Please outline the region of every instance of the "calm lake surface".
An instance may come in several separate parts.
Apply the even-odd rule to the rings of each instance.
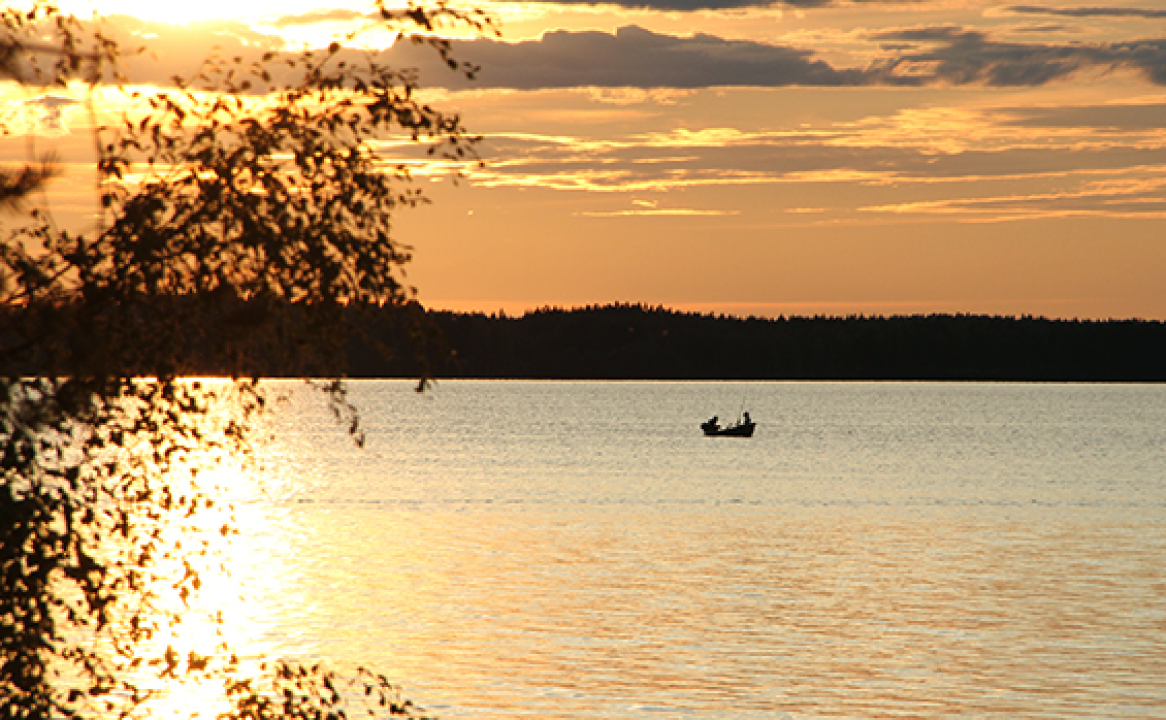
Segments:
[[[356,450],[318,396],[297,382],[275,385],[291,397],[275,416],[257,491],[238,497],[238,512],[249,533],[235,541],[234,573],[247,598],[234,615],[236,646],[282,658],[363,664],[384,672],[429,712],[444,718],[839,718],[977,716],[1071,718],[1166,717],[1166,386],[885,383],[735,383],[444,381],[422,396],[405,381],[355,381],[349,388],[369,434],[366,449]],[[697,425],[714,414],[733,419],[743,407],[760,424],[753,439],[704,438]]]

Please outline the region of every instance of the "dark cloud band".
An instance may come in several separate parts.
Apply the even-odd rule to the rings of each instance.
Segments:
[[[836,86],[862,84],[861,73],[837,69],[813,57],[811,51],[748,41],[727,40],[705,34],[683,37],[659,34],[631,25],[613,33],[552,31],[538,40],[515,43],[476,41],[463,44],[465,56],[483,67],[476,85],[525,89],[573,87],[579,86],[696,88],[731,85],[770,87],[797,85]],[[410,61],[425,62],[422,52],[410,51]]]
[[[1147,40],[1113,43],[1057,45],[1053,44],[995,42],[982,32],[953,27],[939,27],[889,31],[872,35],[873,40],[901,43],[898,55],[868,69],[868,73],[881,76],[881,82],[888,84],[921,84],[1012,86],[1037,86],[1068,78],[1082,71],[1110,72],[1123,69],[1139,73],[1155,84],[1166,84],[1166,40]]]
[[[882,50],[879,59],[864,67],[837,67],[817,57],[814,50],[747,40],[729,40],[711,35],[673,36],[629,25],[613,33],[553,31],[538,39],[518,42],[487,39],[456,42],[455,56],[482,66],[475,82],[451,71],[429,48],[403,43],[380,55],[380,61],[398,68],[419,68],[424,84],[459,89],[475,87],[529,90],[572,87],[637,88],[773,87],[944,86],[1039,86],[1088,72],[1103,73],[1122,70],[1138,74],[1157,85],[1166,85],[1166,38],[1087,44],[1004,42],[983,32],[955,26],[887,30],[867,35],[865,39]],[[175,27],[142,23],[125,27],[129,48],[144,34],[156,36],[150,45],[159,48],[161,63],[131,58],[131,76],[135,81],[165,84],[175,75],[189,77],[215,43],[221,56],[255,59],[265,51],[279,51],[281,42],[237,25],[226,27]],[[340,58],[357,62],[364,54],[344,52]]]
[[[981,32],[954,27],[896,30],[873,34],[868,38],[893,54],[863,68],[836,68],[814,56],[810,50],[750,41],[732,41],[701,34],[685,37],[658,34],[638,27],[625,27],[615,33],[554,31],[539,40],[516,43],[481,40],[462,44],[464,55],[483,67],[476,86],[528,89],[584,86],[655,88],[694,88],[724,86],[778,87],[793,86],[923,86],[936,85],[1037,86],[1064,79],[1085,71],[1110,72],[1123,69],[1141,74],[1155,84],[1166,84],[1166,39],[1085,45],[1000,42]],[[426,65],[423,56],[402,54],[399,60]]]
[[[1027,5],[1017,5],[1006,8],[1011,12],[1021,14],[1041,15],[1061,17],[1090,18],[1094,17],[1113,18],[1166,19],[1166,10],[1149,9],[1128,7],[1051,7]]]

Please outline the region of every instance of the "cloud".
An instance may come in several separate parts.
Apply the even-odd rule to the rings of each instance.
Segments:
[[[1110,133],[1133,133],[1138,132],[1155,134],[1166,130],[1166,103],[1142,103],[1048,107],[1017,108],[1010,111],[1010,117],[1004,124],[1010,126],[1040,128],[1045,131],[1067,128],[1092,128],[1099,132]]]
[[[424,84],[452,89],[484,88],[535,89],[578,87],[648,90],[667,89],[680,90],[720,86],[782,87],[787,86],[841,86],[866,84],[861,70],[835,69],[828,63],[814,58],[814,51],[747,40],[728,40],[707,34],[683,37],[657,33],[630,25],[613,33],[554,31],[536,40],[513,43],[490,39],[455,42],[456,55],[483,68],[474,82],[452,72],[429,47],[400,43],[377,59],[399,68],[419,68]],[[241,57],[245,66],[270,50],[283,50],[283,40],[234,23],[181,27],[120,18],[115,26],[125,47],[134,47],[146,36],[154,55],[126,59],[132,81],[165,84],[174,76],[189,77],[201,67],[202,60],[214,50],[222,58]],[[336,59],[355,63],[365,57],[363,51],[343,51]],[[309,20],[304,16],[281,19],[284,24]],[[331,20],[340,17],[325,12]]]
[[[1008,11],[1019,14],[1043,15],[1061,17],[1088,18],[1096,17],[1115,18],[1166,19],[1166,10],[1125,7],[1050,7],[1027,5],[1016,5],[1004,8]]]
[[[349,22],[355,20],[366,20],[378,18],[376,14],[365,13],[344,9],[334,9],[330,10],[323,10],[294,15],[282,16],[271,22],[271,26],[280,28],[315,24],[329,22]]]
[[[631,209],[610,211],[583,211],[575,214],[588,217],[710,217],[740,215],[740,211],[734,210],[700,209],[692,208],[672,208],[639,207]]]
[[[1155,84],[1166,84],[1166,38],[1109,43],[1071,44],[1010,43],[993,40],[984,32],[957,27],[928,27],[885,31],[872,34],[871,39],[880,42],[915,42],[917,47],[881,61],[867,70],[873,79],[878,78],[885,84],[938,85],[983,85],[999,87],[1038,86],[1065,79],[1084,71],[1109,72],[1125,69],[1141,74]]]
[[[200,71],[211,56],[227,59],[240,58],[246,63],[257,61],[266,52],[279,52],[285,50],[285,43],[281,38],[260,32],[241,22],[225,21],[211,21],[176,25],[145,21],[127,16],[110,16],[101,28],[104,35],[116,41],[123,50],[121,60],[131,83],[170,85],[176,76],[189,80]],[[139,47],[143,52],[132,52]]]
[[[549,32],[539,39],[513,43],[483,39],[457,43],[458,53],[483,67],[473,84],[441,72],[439,65],[420,48],[396,48],[389,57],[396,63],[420,66],[425,80],[453,88],[478,87],[528,90],[566,87],[633,88],[781,87],[944,86],[1036,87],[1087,73],[1103,74],[1123,70],[1138,74],[1158,85],[1166,84],[1166,38],[1103,43],[1007,42],[993,39],[988,33],[956,26],[895,29],[866,34],[865,40],[880,47],[880,56],[864,67],[836,67],[817,57],[814,50],[748,40],[729,40],[701,33],[688,37],[661,34],[632,25],[615,31]]]
[[[584,5],[591,6],[608,5],[631,9],[644,9],[671,12],[686,12],[702,10],[721,10],[768,6],[778,4],[770,0],[613,0],[609,1],[591,0],[549,0],[546,4],[565,5]],[[813,7],[828,4],[828,0],[824,2],[802,0],[791,4],[803,7]]]
[[[594,135],[591,126],[551,135],[528,133],[488,134],[483,152],[487,166],[470,172],[474,186],[485,188],[521,188],[590,194],[600,205],[588,210],[604,218],[690,214],[699,208],[740,209],[743,217],[751,216],[746,201],[733,208],[731,198],[767,197],[786,222],[803,224],[931,222],[935,219],[977,223],[1063,217],[1159,219],[1166,215],[1166,100],[1149,98],[1139,102],[1032,106],[908,107],[855,120],[776,130],[709,126],[701,129],[670,128],[666,117],[652,121],[645,131]],[[697,91],[693,97],[722,98],[727,106],[738,106],[734,96],[758,93],[748,90]],[[566,105],[587,97],[585,92],[558,92],[543,95],[545,104]]]
[[[1054,218],[1085,217],[1100,217],[1116,219],[1166,219],[1166,199],[1162,196],[1166,186],[1166,167],[1141,168],[1138,177],[1117,178],[1088,182],[1078,189],[1058,192],[965,197],[933,201],[910,202],[858,208],[863,212],[903,215],[935,215],[946,216],[960,222],[1002,222]]]
[[[577,32],[559,31],[547,33],[539,40],[511,43],[488,40],[476,40],[457,44],[459,52],[483,68],[474,86],[522,89],[577,87],[698,88],[718,86],[780,87],[793,85],[836,86],[862,84],[861,72],[835,69],[827,63],[813,58],[813,51],[752,41],[728,40],[705,34],[683,37],[655,33],[637,26],[626,26],[613,33],[594,31]],[[427,62],[423,52],[409,47],[399,54],[410,61]]]
[[[469,88],[530,90],[578,87],[648,91],[682,91],[713,87],[775,87],[954,86],[1033,87],[1066,80],[1082,73],[1133,72],[1158,85],[1166,85],[1166,39],[1140,39],[1118,42],[1074,43],[1001,41],[982,31],[956,26],[933,26],[854,33],[855,40],[866,45],[873,59],[863,66],[839,67],[821,58],[816,49],[749,40],[728,39],[705,33],[682,37],[628,25],[614,32],[554,30],[533,41],[507,42],[496,38],[455,41],[455,56],[482,66],[474,82],[449,69],[430,48],[402,42],[377,56],[380,61],[396,68],[417,68],[425,86],[460,90]],[[156,57],[127,55],[128,72],[133,82],[168,84],[174,76],[191,77],[215,47],[220,58],[240,58],[244,67],[267,51],[283,52],[284,40],[237,23],[205,23],[178,27],[118,17],[110,26],[125,48],[146,43]],[[367,58],[365,52],[345,50],[336,59],[356,64]]]
[[[803,9],[810,9],[846,5],[892,5],[937,3],[933,0],[534,0],[535,4],[603,6],[602,5],[616,6],[629,9],[643,9],[667,12],[687,12],[703,10],[727,10],[775,6]]]
[[[63,137],[69,134],[68,117],[71,110],[80,104],[78,100],[58,95],[46,94],[34,98],[6,101],[0,108],[0,126],[10,133],[19,134],[33,133],[48,137]]]

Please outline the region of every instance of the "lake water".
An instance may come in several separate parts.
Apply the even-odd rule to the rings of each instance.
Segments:
[[[1066,718],[1166,717],[1166,386],[883,383],[442,382],[422,396],[404,381],[356,381],[350,387],[368,432],[367,448],[356,450],[317,396],[294,382],[276,386],[291,396],[273,418],[273,440],[263,448],[262,491],[239,496],[238,512],[245,529],[231,562],[247,600],[234,612],[234,644],[244,652],[374,667],[402,685],[406,695],[440,718],[699,719],[992,716]],[[732,420],[743,407],[760,423],[753,439],[704,438],[697,425],[714,413]]]

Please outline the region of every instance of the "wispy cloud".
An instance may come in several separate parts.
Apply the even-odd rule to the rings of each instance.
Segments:
[[[612,211],[584,211],[576,213],[576,215],[588,217],[709,217],[740,215],[740,210],[727,210],[684,208],[640,208]]]
[[[1040,15],[1048,16],[1082,18],[1121,18],[1166,19],[1166,10],[1130,7],[1056,7],[1029,5],[1015,5],[1004,8],[1008,11],[1019,14]]]
[[[657,193],[702,199],[701,203],[652,204],[630,199],[631,207],[590,207],[575,214],[591,217],[620,217],[726,213],[726,190],[740,187],[742,196],[772,195],[773,211],[800,225],[861,225],[920,222],[940,217],[957,222],[988,222],[1065,217],[1159,218],[1166,208],[1166,121],[1166,99],[1149,98],[1115,104],[954,107],[910,107],[853,121],[781,130],[751,130],[717,127],[606,135],[600,138],[569,134],[510,133],[486,136],[486,156],[500,159],[470,173],[475,186],[490,188],[523,188],[632,198]]]
[[[0,101],[0,125],[6,133],[21,135],[34,134],[50,137],[62,137],[69,134],[68,120],[70,112],[79,106],[80,102],[72,98],[55,94],[45,94],[37,97],[26,99],[11,99]]]
[[[271,27],[283,28],[331,22],[348,22],[356,20],[364,20],[375,19],[378,15],[358,12],[346,9],[332,9],[330,10],[322,10],[294,15],[288,15],[282,16],[270,22]]]
[[[961,222],[1005,222],[1054,218],[1083,217],[1118,219],[1166,219],[1166,166],[1131,169],[1126,172],[1137,173],[1139,177],[1117,177],[1087,182],[1080,188],[1068,191],[955,198],[931,201],[917,201],[859,208],[865,212],[904,215],[945,215]]]
[[[801,9],[809,9],[850,5],[886,5],[893,6],[939,4],[934,0],[780,0],[776,2],[772,0],[545,0],[545,5],[588,6],[611,5],[631,9],[645,9],[670,12],[679,12],[705,10],[729,10],[751,7],[765,7],[777,5]],[[544,0],[527,0],[542,5]]]

